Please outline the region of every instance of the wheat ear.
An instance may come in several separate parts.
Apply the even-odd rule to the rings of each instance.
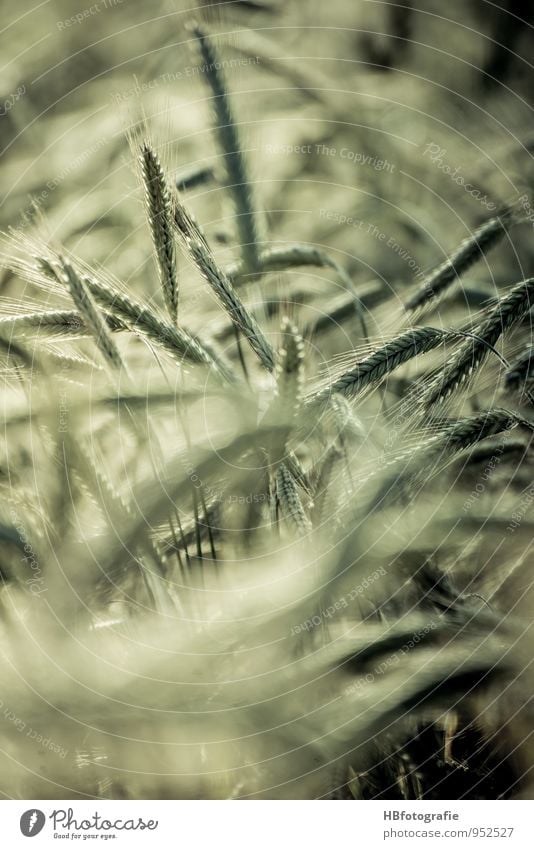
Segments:
[[[274,370],[274,356],[273,351],[255,319],[247,310],[230,282],[222,270],[218,266],[199,226],[179,200],[176,204],[174,217],[177,228],[185,247],[202,275],[209,284],[223,307],[228,313],[235,327],[243,332],[250,346],[258,356],[263,366],[269,371]]]
[[[482,364],[501,335],[517,324],[531,308],[534,302],[534,277],[521,282],[514,286],[508,294],[502,298],[490,309],[488,317],[473,329],[476,337],[468,339],[450,359],[440,374],[432,380],[421,396],[421,402],[430,412],[436,403],[441,403],[461,384],[471,377],[477,368]]]
[[[337,491],[335,473],[337,473],[344,453],[335,445],[329,447],[325,454],[316,479],[314,493],[314,504],[312,512],[312,520],[314,527],[322,526],[323,521],[331,521],[337,509]],[[325,514],[328,509],[328,515]],[[333,509],[330,508],[332,504]]]
[[[173,325],[177,322],[178,302],[178,286],[174,228],[172,221],[172,199],[159,158],[148,142],[144,141],[140,148],[140,157],[145,189],[147,212],[166,307]]]
[[[230,367],[219,357],[209,345],[205,345],[203,341],[183,328],[178,328],[161,319],[150,309],[134,300],[128,296],[101,283],[92,278],[87,278],[88,285],[92,293],[98,301],[124,321],[133,330],[144,334],[148,338],[161,346],[180,361],[186,360],[192,363],[209,366],[225,380],[232,381],[236,380]]]
[[[175,600],[169,591],[169,586],[165,581],[165,568],[168,558],[160,541],[147,534],[140,543],[140,557],[130,559],[114,572],[102,573],[99,584],[108,588],[110,584],[117,589],[117,582],[128,572],[137,567],[153,600],[154,605],[161,610],[168,609],[169,603],[176,604]],[[115,487],[103,465],[95,462],[86,446],[81,445],[71,461],[108,523],[113,527],[115,522],[131,518],[133,514],[132,506]],[[156,577],[150,574],[150,568],[143,562],[148,558],[154,564]],[[160,583],[156,586],[156,582],[159,577]]]
[[[149,308],[109,285],[101,282],[84,274],[82,278],[90,293],[106,312],[106,320],[112,329],[122,329],[126,326],[133,331],[142,334],[165,350],[180,363],[184,360],[192,363],[211,367],[218,376],[229,382],[235,382],[235,377],[230,367],[197,337],[182,328],[178,328],[163,320]],[[54,275],[53,265],[46,259],[37,260],[46,275]]]
[[[5,333],[9,330],[18,335],[33,335],[41,332],[47,336],[84,336],[89,335],[89,331],[81,316],[78,312],[70,310],[55,310],[20,314],[0,318],[0,331]],[[110,331],[126,330],[125,324],[107,313],[104,317]]]
[[[297,458],[293,455],[289,457],[290,452],[288,443],[301,401],[302,392],[304,347],[302,338],[297,330],[286,317],[281,326],[282,342],[277,354],[276,377],[276,395],[265,415],[265,422],[283,423],[284,429],[276,434],[267,450],[270,462],[273,469],[283,460],[292,478],[301,483],[305,474],[300,468]]]
[[[276,495],[284,516],[293,524],[299,535],[305,535],[310,531],[311,527],[310,521],[303,506],[293,477],[283,462],[281,463],[276,472]]]
[[[56,271],[57,281],[66,283],[73,301],[83,320],[93,337],[97,346],[107,363],[114,369],[118,370],[124,367],[119,351],[111,336],[109,329],[84,281],[71,264],[64,258],[60,258],[61,267]]]
[[[215,127],[220,148],[224,156],[229,186],[233,196],[241,253],[245,268],[250,272],[257,270],[258,264],[258,239],[257,216],[254,206],[252,187],[248,177],[246,165],[240,142],[237,126],[234,118],[217,52],[209,35],[197,24],[193,24],[192,31],[197,40],[204,67],[205,74],[213,96],[213,105],[215,113]]]
[[[423,327],[409,330],[384,345],[367,357],[356,364],[354,368],[346,372],[332,383],[313,395],[308,396],[308,401],[314,403],[326,400],[332,395],[338,393],[346,397],[353,397],[366,388],[377,383],[385,376],[404,363],[418,355],[429,352],[454,336],[454,331],[446,331],[431,327]]]
[[[509,391],[524,393],[527,388],[531,385],[534,379],[534,348],[530,347],[519,356],[506,372],[504,378],[505,388]]]
[[[282,409],[284,420],[290,422],[296,417],[302,394],[303,376],[304,348],[303,340],[297,329],[288,318],[283,318],[281,326],[282,344],[278,352],[278,361],[276,370],[277,392],[279,405]]]
[[[517,426],[523,427],[531,433],[534,429],[533,424],[525,418],[510,410],[499,408],[495,408],[456,421],[444,423],[441,427],[441,432],[431,444],[430,452],[445,450],[452,453],[466,449],[488,437],[511,429]]]
[[[471,236],[465,239],[454,252],[427,277],[422,286],[405,304],[406,311],[411,312],[427,305],[445,292],[455,280],[482,256],[500,241],[506,232],[506,225],[511,219],[511,210],[507,209],[499,215],[494,216],[485,222],[474,231]]]

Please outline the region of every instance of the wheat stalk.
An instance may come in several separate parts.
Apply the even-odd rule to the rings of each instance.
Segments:
[[[198,164],[182,169],[175,177],[175,186],[181,193],[196,188],[201,185],[208,183],[214,179],[214,168],[208,165],[199,165]]]

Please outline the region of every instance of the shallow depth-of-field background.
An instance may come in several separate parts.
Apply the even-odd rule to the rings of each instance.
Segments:
[[[521,3],[362,0],[140,3],[130,0],[22,4],[4,0],[1,32],[0,150],[1,190],[0,346],[3,402],[0,453],[0,658],[0,793],[7,798],[99,797],[484,798],[532,796],[531,696],[532,432],[534,386],[530,304],[534,295],[533,22]],[[166,176],[173,247],[157,254],[151,239],[166,211],[152,207],[147,160]],[[439,300],[429,297],[419,312],[404,307],[464,240],[470,240]],[[231,185],[235,150],[225,148],[220,106],[229,99],[245,164],[244,190]],[[177,286],[179,340],[157,263],[173,265]],[[247,268],[242,240],[253,211],[257,266]],[[383,359],[365,384],[349,374],[377,350]],[[220,268],[244,306],[245,318],[216,279]],[[450,362],[462,372],[440,396],[440,380]],[[498,216],[488,242],[472,233]],[[212,69],[201,52],[203,32],[216,60]],[[116,293],[134,299],[133,318]],[[205,244],[181,204],[202,227]]]

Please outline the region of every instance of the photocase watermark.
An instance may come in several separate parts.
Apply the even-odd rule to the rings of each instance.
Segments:
[[[291,634],[296,635],[304,631],[310,632],[321,624],[326,619],[330,619],[340,610],[348,608],[350,602],[355,600],[360,596],[375,582],[387,574],[383,566],[379,568],[362,580],[361,583],[354,587],[343,596],[326,608],[305,621],[291,628]]]
[[[445,161],[447,150],[434,142],[430,142],[424,148],[423,156],[428,156],[431,162],[435,165],[453,181],[491,212],[497,209],[496,204],[478,189],[462,175],[460,166],[454,168]]]
[[[15,92],[9,95],[0,106],[0,116],[4,116],[12,109],[16,102],[20,100],[26,93],[26,88],[25,84],[21,84],[23,85],[18,86]]]
[[[320,218],[335,222],[341,226],[349,226],[370,236],[374,239],[382,243],[399,257],[402,261],[406,263],[416,278],[424,279],[425,273],[421,267],[411,255],[394,237],[382,230],[374,223],[346,215],[342,213],[324,208],[319,209]]]
[[[89,18],[99,14],[104,11],[120,6],[126,1],[124,0],[98,0],[93,4],[80,11],[68,18],[56,22],[56,26],[59,32],[81,24]]]
[[[344,690],[345,695],[352,695],[363,689],[389,670],[393,667],[398,665],[408,652],[415,648],[427,634],[436,629],[437,623],[432,621],[420,629],[414,632],[412,636],[402,646],[402,647],[382,661],[371,671],[362,676],[356,681]]]
[[[512,533],[518,528],[523,520],[526,513],[534,501],[534,483],[527,488],[522,497],[519,506],[511,515],[512,521],[507,525],[507,530]]]
[[[47,587],[45,586],[42,571],[24,527],[19,517],[14,508],[11,508],[11,517],[15,528],[18,534],[23,547],[24,555],[22,558],[23,562],[28,565],[33,574],[25,582],[32,594],[38,596],[47,591]]]
[[[275,155],[311,155],[332,157],[346,160],[355,164],[369,167],[376,171],[386,171],[392,174],[396,166],[387,160],[368,154],[345,147],[338,148],[321,143],[309,143],[305,144],[269,144],[265,145],[265,150],[268,154]]]
[[[33,741],[41,747],[57,754],[60,758],[65,759],[68,753],[68,749],[66,749],[56,742],[50,737],[45,736],[29,725],[23,720],[0,699],[0,718],[7,722],[11,723],[18,733]]]
[[[182,80],[190,79],[208,72],[212,68],[219,70],[223,69],[227,70],[259,64],[261,60],[259,56],[253,56],[219,60],[211,65],[203,64],[188,66],[180,70],[164,73],[148,81],[139,82],[134,76],[134,84],[128,88],[120,91],[111,92],[111,98],[114,103],[123,103],[148,91]]]

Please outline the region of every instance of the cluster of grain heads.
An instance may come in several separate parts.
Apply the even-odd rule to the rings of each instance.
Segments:
[[[167,310],[172,323],[176,324],[178,312],[178,278],[173,219],[173,199],[164,174],[162,166],[157,155],[149,143],[146,141],[141,144],[140,151],[141,167],[144,181],[148,221],[150,225],[153,243],[158,265],[162,289]]]

